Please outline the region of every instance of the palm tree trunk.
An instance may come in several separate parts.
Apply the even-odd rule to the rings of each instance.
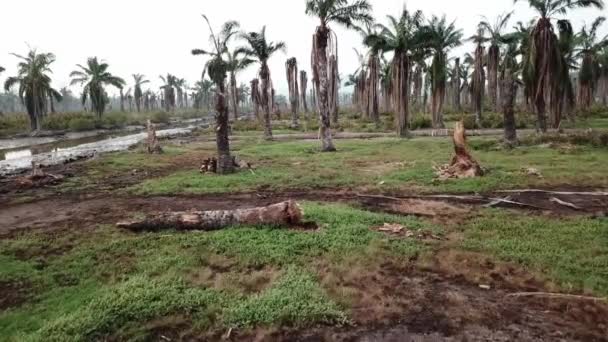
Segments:
[[[490,95],[490,101],[491,105],[495,112],[499,112],[499,104],[497,100],[498,92],[498,67],[499,63],[500,53],[499,47],[495,45],[491,45],[488,51],[488,80],[489,82],[488,87]]]
[[[270,75],[267,64],[263,63],[260,71],[261,85],[262,90],[261,93],[262,106],[264,111],[264,138],[267,140],[272,140],[271,114],[272,96],[270,86]]]
[[[474,59],[475,65],[473,73],[471,88],[471,97],[473,104],[475,115],[475,120],[478,127],[482,127],[481,126],[483,107],[483,101],[485,86],[485,75],[483,65],[484,51],[484,47],[479,43],[475,51],[475,55]]]
[[[332,121],[334,125],[338,125],[339,101],[339,85],[338,78],[339,80],[337,59],[335,55],[331,54],[329,58],[329,72],[328,70],[329,84],[328,99],[330,108],[330,112],[332,116]]]
[[[504,79],[502,85],[503,85],[501,93],[502,101],[504,125],[504,138],[506,143],[511,146],[515,145],[517,140],[516,129],[516,123],[514,110],[516,90],[517,88],[511,69],[506,69]]]
[[[393,97],[393,104],[395,108],[397,116],[397,135],[402,138],[408,136],[409,111],[410,89],[409,85],[410,77],[409,78],[410,65],[409,58],[406,53],[395,53],[391,67],[392,71]]]
[[[299,103],[298,71],[296,57],[288,59],[286,63],[286,74],[287,78],[289,95],[289,99],[291,107],[292,117],[292,127],[296,128],[299,127],[298,107]]]
[[[461,107],[460,92],[461,83],[460,74],[460,58],[456,58],[455,61],[453,76],[453,100],[455,109],[459,112],[463,109]]]
[[[217,127],[216,128],[216,138],[218,155],[217,170],[217,174],[226,174],[234,172],[234,161],[230,154],[230,150],[228,134],[228,123],[229,119],[228,106],[225,93],[225,85],[223,81],[218,85],[218,91],[216,94],[216,109],[217,113],[216,120]]]
[[[320,125],[320,137],[322,141],[322,151],[327,152],[336,150],[333,144],[331,131],[329,95],[330,82],[328,72],[328,67],[327,52],[330,30],[323,25],[318,27],[313,38],[312,58],[313,84],[316,89],[316,99],[318,102]]]
[[[369,71],[368,85],[367,86],[368,90],[370,113],[371,118],[378,126],[379,122],[379,98],[378,94],[379,78],[379,66],[380,62],[377,54],[372,54],[369,59],[368,65]]]
[[[123,91],[124,90],[120,89],[120,108],[121,112],[125,113],[124,100],[124,96]]]
[[[234,72],[230,72],[230,88],[233,116],[235,121],[239,120],[238,119],[238,101],[237,84],[236,77]]]
[[[307,75],[306,71],[302,70],[301,72],[300,70],[300,92],[302,105],[305,113],[306,113],[306,117],[308,117],[308,113],[307,96],[307,84],[308,82]]]

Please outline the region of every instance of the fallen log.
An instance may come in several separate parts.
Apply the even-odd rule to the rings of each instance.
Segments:
[[[248,225],[296,225],[302,222],[303,214],[298,204],[292,200],[267,206],[247,209],[207,211],[171,212],[160,213],[141,219],[117,223],[118,227],[134,231],[156,231],[164,229],[189,230],[198,230],[209,231],[216,230],[239,224]]]
[[[462,120],[456,124],[454,131],[453,139],[455,154],[450,163],[436,168],[435,169],[437,177],[441,180],[445,180],[455,178],[469,178],[478,177],[483,175],[483,171],[479,164],[471,155],[468,151],[464,126],[464,122]]]

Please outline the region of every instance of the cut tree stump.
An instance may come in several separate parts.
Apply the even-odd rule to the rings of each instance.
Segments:
[[[148,153],[153,154],[161,154],[163,151],[161,147],[156,134],[156,130],[154,124],[152,124],[151,120],[147,120],[147,129],[148,133],[147,142],[147,147]]]
[[[217,173],[217,165],[218,161],[216,157],[213,157],[204,159],[202,163],[200,168],[200,172],[204,174],[207,173]],[[233,164],[235,169],[247,169],[251,172],[255,174],[253,165],[250,163],[239,159],[237,156],[232,156]]]
[[[455,154],[450,164],[443,165],[435,168],[437,177],[441,180],[445,180],[455,178],[470,178],[483,176],[483,171],[479,164],[471,155],[468,150],[464,125],[464,121],[461,121],[456,124],[454,131],[453,139]]]
[[[298,204],[294,201],[288,201],[268,206],[246,209],[207,211],[169,212],[152,215],[145,218],[129,221],[117,223],[118,227],[134,231],[156,231],[164,229],[189,230],[199,230],[208,231],[217,230],[231,226],[240,224],[251,225],[296,225],[302,222],[303,214]]]

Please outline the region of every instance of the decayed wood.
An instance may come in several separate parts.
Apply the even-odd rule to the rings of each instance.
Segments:
[[[303,214],[298,204],[294,201],[287,201],[263,207],[246,209],[207,211],[167,212],[149,216],[143,219],[117,223],[117,227],[128,229],[134,231],[155,231],[163,229],[192,230],[202,230],[207,231],[216,230],[239,224],[254,225],[295,225],[301,223]]]
[[[568,299],[589,301],[602,302],[608,302],[608,298],[596,297],[584,296],[580,295],[564,294],[557,293],[535,292],[521,292],[509,294],[505,297],[519,298],[524,297],[536,297],[551,298]]]
[[[200,170],[201,173],[217,173],[218,159],[214,157],[204,159],[201,165]],[[241,160],[236,156],[231,156],[233,168],[238,169],[248,169],[251,173],[255,174],[254,167],[251,163]]]
[[[32,170],[30,174],[25,176],[16,178],[15,181],[17,188],[34,188],[43,186],[48,185],[55,184],[62,180],[64,177],[60,175],[56,175],[44,172],[39,164],[33,161],[32,162]]]
[[[154,124],[152,124],[151,120],[147,120],[147,131],[148,135],[147,140],[147,147],[148,153],[153,154],[159,154],[163,152],[156,135],[156,130],[154,126]]]
[[[454,131],[453,140],[455,150],[455,154],[450,164],[436,168],[436,174],[440,179],[461,178],[471,178],[481,176],[483,175],[483,171],[478,163],[471,155],[468,151],[464,125],[465,122],[461,121],[456,124]]]
[[[500,190],[495,192],[502,193],[541,193],[557,195],[563,195],[567,196],[569,195],[592,196],[608,196],[608,192],[576,192],[556,191],[552,191],[536,189],[518,189],[514,190]]]

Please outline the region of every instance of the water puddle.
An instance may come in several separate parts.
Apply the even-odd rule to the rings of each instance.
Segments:
[[[147,138],[147,133],[139,133],[120,136],[99,135],[60,141],[54,141],[44,144],[0,150],[0,176],[18,173],[30,169],[33,161],[44,166],[55,165],[60,164],[79,159],[92,157],[97,154],[111,152],[123,151],[143,141]],[[157,131],[157,137],[162,138],[186,135],[190,134],[193,130],[201,125],[192,125],[187,127],[162,130]]]

